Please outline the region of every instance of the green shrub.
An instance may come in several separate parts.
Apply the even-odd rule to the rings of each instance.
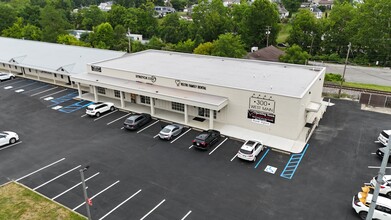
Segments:
[[[326,73],[325,76],[325,81],[330,82],[341,82],[342,80],[342,76],[338,74],[330,73]]]

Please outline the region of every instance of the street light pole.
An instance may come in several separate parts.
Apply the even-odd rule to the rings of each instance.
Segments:
[[[84,175],[84,171],[86,171],[89,167],[90,166],[86,166],[85,168],[79,170],[81,177],[83,191],[84,197],[86,208],[88,220],[92,220],[91,216],[90,209],[88,202],[87,203],[88,198],[86,188]]]
[[[128,49],[130,54],[131,52],[131,43],[130,39],[131,35],[130,37],[131,32],[130,34],[130,30],[128,27],[128,33],[127,31],[128,39]]]
[[[379,194],[380,186],[381,183],[385,174],[385,171],[389,157],[390,153],[391,145],[391,137],[389,137],[387,145],[385,148],[385,150],[382,161],[381,166],[376,179],[376,184],[374,192],[372,198],[370,206],[366,220],[371,220],[373,216],[374,210],[376,206],[376,202]]]
[[[348,62],[348,59],[351,48],[351,44],[349,41],[347,56],[346,56],[344,68],[342,78],[340,85],[338,94],[338,98],[340,98],[341,94],[342,86],[343,86],[343,82],[345,78],[346,67]]]

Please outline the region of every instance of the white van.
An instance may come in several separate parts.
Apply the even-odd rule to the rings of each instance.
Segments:
[[[391,130],[384,130],[379,134],[378,141],[385,146],[387,146],[389,137],[391,134]]]

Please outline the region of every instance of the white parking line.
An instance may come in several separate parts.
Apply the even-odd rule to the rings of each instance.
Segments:
[[[33,189],[34,191],[42,187],[43,186],[44,186],[53,181],[73,171],[74,170],[79,168],[80,167],[82,166],[80,165],[79,165],[75,167],[70,170],[67,171],[61,174],[46,182],[38,186]]]
[[[379,166],[368,166],[368,168],[373,169],[378,169],[381,167]],[[391,169],[391,167],[386,167],[386,169]]]
[[[377,153],[372,153],[370,154],[375,155]]]
[[[35,96],[43,93],[46,92],[50,91],[59,87],[55,87],[48,89],[34,94],[30,96]]]
[[[93,199],[102,193],[110,188],[121,181],[117,180],[117,181],[104,189],[96,194],[90,198],[92,200]],[[72,210],[74,211],[79,208],[86,203],[85,202],[85,201],[73,209]]]
[[[14,91],[17,93],[20,93],[24,91],[24,89],[19,89]]]
[[[65,191],[52,198],[52,200],[54,200],[68,192],[80,185],[83,183],[81,182],[78,183]],[[85,183],[86,182],[90,179],[100,174],[100,172],[97,173],[85,179]]]
[[[102,116],[98,117],[95,119],[93,120],[96,121],[109,115],[114,113],[118,111],[119,110],[115,110]]]
[[[122,202],[107,213],[98,220],[100,220],[104,219],[106,217],[118,208],[129,200],[133,198],[135,196],[140,192],[142,191],[141,189],[139,190],[131,196]]]
[[[13,89],[17,90],[15,89],[20,89],[26,87],[37,83],[38,82],[34,82],[26,85],[24,85]]]
[[[190,215],[192,211],[191,210],[180,220],[184,220],[185,219]]]
[[[13,86],[7,86],[3,88],[6,90],[8,90],[13,88]]]
[[[162,201],[151,210],[145,215],[139,220],[142,220],[144,219],[157,208],[163,203],[165,202],[165,199],[162,200]]]
[[[80,117],[84,117],[88,115],[86,114],[85,114]]]
[[[118,118],[106,124],[109,125],[121,119],[130,115],[132,114],[130,113],[129,113],[125,115],[120,117],[121,118]]]
[[[158,137],[158,135],[160,134],[158,134],[153,137],[154,138]]]
[[[121,127],[121,130],[125,129],[123,128],[125,127]]]
[[[229,139],[227,137],[225,140],[220,143],[217,147],[212,150],[209,154],[210,155],[217,149],[226,141]]]
[[[38,172],[51,166],[64,160],[66,159],[64,158],[61,159],[50,164],[37,170],[26,175],[20,178],[15,180],[17,182],[29,176]]]
[[[30,92],[41,89],[42,88],[49,86],[50,85],[47,84],[43,85],[43,86],[32,89],[33,90],[26,91],[26,93]]]
[[[23,79],[19,79],[21,80],[16,80],[16,82],[9,83],[3,86],[8,86],[21,82],[26,80]]]
[[[237,156],[237,153],[230,161],[232,162]]]
[[[11,144],[5,147],[1,148],[0,147],[0,151],[3,150],[4,150],[8,148],[12,147],[21,143],[22,143],[22,141],[18,141],[20,142],[17,142],[13,144]]]
[[[59,91],[43,96],[39,98],[42,99],[46,97],[60,93],[65,91],[69,89],[64,89]]]
[[[149,125],[138,131],[136,132],[139,133],[154,125],[160,121],[158,120],[153,123]]]
[[[188,148],[190,149],[195,145],[192,145]]]
[[[193,129],[191,128],[190,128],[182,134],[180,135],[176,138],[169,143],[171,143],[175,142],[175,141],[187,133],[191,130]]]

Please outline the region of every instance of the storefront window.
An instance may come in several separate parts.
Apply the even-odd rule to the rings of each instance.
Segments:
[[[114,96],[120,98],[120,91],[116,90],[114,90]]]
[[[209,109],[199,107],[198,110],[198,115],[201,116],[209,118],[210,115],[209,110]],[[215,120],[216,118],[217,113],[215,109],[213,112],[213,116]]]
[[[140,102],[144,104],[150,104],[150,97],[140,95]]]
[[[174,110],[184,112],[184,104],[180,103],[173,102],[171,103],[172,105],[172,110]]]
[[[97,92],[101,94],[106,94],[106,92],[105,88],[99,87],[97,87]]]

